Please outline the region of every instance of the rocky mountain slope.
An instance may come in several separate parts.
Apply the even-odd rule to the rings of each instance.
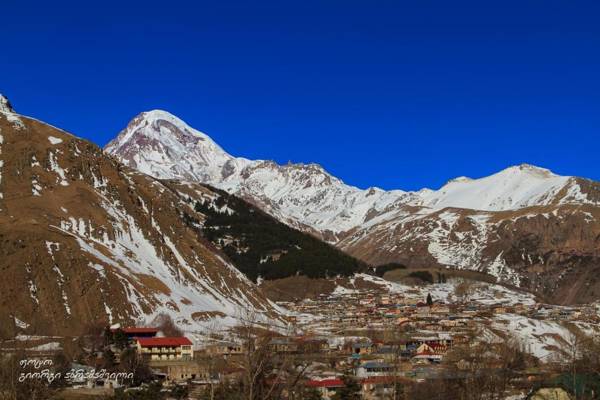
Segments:
[[[264,320],[275,321],[281,318],[278,308],[265,298],[257,287],[233,266],[219,250],[182,219],[182,210],[199,222],[207,217],[192,208],[161,181],[123,166],[95,145],[34,119],[16,114],[6,99],[0,95],[0,267],[3,283],[0,293],[0,334],[13,336],[16,332],[52,334],[78,334],[89,324],[146,321],[161,313],[171,314],[184,330],[193,331],[209,324],[231,324],[251,311]]]
[[[600,298],[600,284],[595,279],[600,253],[600,184],[586,179],[559,176],[548,170],[529,165],[514,166],[482,179],[456,178],[438,190],[423,189],[417,192],[389,191],[373,188],[362,190],[345,184],[315,164],[278,165],[270,161],[252,160],[230,156],[206,135],[190,127],[179,119],[163,111],[151,111],[138,116],[104,149],[128,165],[156,177],[192,180],[209,184],[245,198],[280,220],[325,239],[351,254],[373,264],[400,262],[410,266],[443,266],[487,272],[508,283],[522,286],[554,301],[570,303]]]

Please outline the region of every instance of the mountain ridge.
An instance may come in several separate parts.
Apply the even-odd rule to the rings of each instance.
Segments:
[[[194,147],[199,143],[177,146],[176,155],[168,143],[177,133],[178,126],[188,125],[175,118],[176,123],[162,133],[176,133],[168,138],[160,135],[161,123],[132,123],[105,149],[124,163],[140,170],[175,179],[191,178],[244,198],[286,224],[312,234],[373,265],[396,262],[412,267],[443,267],[475,270],[492,274],[500,281],[520,286],[555,301],[573,302],[600,298],[600,283],[583,279],[600,264],[600,222],[600,183],[583,178],[557,175],[547,169],[525,164],[511,166],[489,176],[476,179],[461,177],[450,180],[438,190],[425,189],[411,192],[399,190],[386,191],[375,188],[361,189],[348,185],[316,164],[297,164],[279,165],[271,161],[236,158],[226,153],[209,157],[224,162],[198,164],[190,166],[187,161],[201,158],[204,150]],[[119,138],[131,133],[127,146],[120,145]]]
[[[553,202],[578,203],[586,202],[576,184],[576,177],[559,176],[547,169],[527,164],[511,166],[492,175],[476,179],[463,177],[451,179],[438,190],[425,188],[418,191],[384,190],[374,187],[363,189],[346,184],[316,163],[279,165],[272,161],[247,159],[230,155],[205,134],[192,128],[180,119],[165,111],[159,110],[139,114],[104,150],[138,170],[163,179],[190,179],[206,183],[251,200],[276,217],[292,225],[306,225],[308,230],[321,231],[327,240],[327,231],[333,234],[330,243],[339,240],[338,235],[358,227],[366,222],[368,215],[383,211],[390,206],[406,205],[437,209],[450,207],[492,211],[514,210],[534,205],[547,205]],[[201,137],[203,141],[179,141],[175,147],[169,135],[178,138],[180,132],[193,136]],[[300,202],[310,203],[314,209],[310,213],[294,206]],[[162,119],[172,126],[166,129],[156,122]],[[569,185],[567,192],[560,198],[555,197]],[[464,190],[478,193],[461,195]],[[181,163],[182,158],[190,158]]]

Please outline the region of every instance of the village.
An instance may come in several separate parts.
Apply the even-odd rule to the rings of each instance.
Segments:
[[[217,394],[252,382],[266,391],[280,394],[274,398],[299,398],[341,399],[342,392],[350,387],[363,399],[389,399],[418,398],[417,392],[460,379],[482,379],[480,370],[497,380],[499,370],[503,375],[503,384],[494,381],[494,389],[518,399],[535,389],[545,387],[549,376],[559,376],[568,360],[568,347],[576,332],[595,336],[600,319],[597,306],[565,307],[538,303],[529,295],[483,285],[466,287],[457,284],[383,291],[379,288],[350,289],[341,287],[329,294],[293,302],[280,302],[289,312],[289,325],[284,329],[250,321],[227,331],[214,331],[203,335],[185,334],[173,327],[131,326],[106,328],[85,359],[69,364],[71,372],[62,387],[64,393],[94,396],[136,392],[152,385],[167,398],[211,399],[220,398]],[[37,346],[37,351],[27,353],[29,358],[49,359],[61,352],[60,348]]]

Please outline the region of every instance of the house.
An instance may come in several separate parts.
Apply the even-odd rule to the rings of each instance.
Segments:
[[[392,374],[394,371],[394,366],[385,362],[375,361],[372,361],[361,364],[356,370],[356,376],[363,378],[369,377],[380,376],[386,376]]]
[[[191,362],[184,360],[179,361],[170,361],[161,365],[153,367],[154,369],[164,373],[167,381],[178,382],[190,380],[197,380],[206,381],[210,380],[210,375],[206,364],[200,364],[195,362]]]
[[[432,353],[432,354],[443,355],[447,352],[448,348],[448,346],[444,344],[432,342],[431,344],[424,343],[417,348],[416,352],[419,353],[428,352]]]
[[[401,396],[404,394],[404,390],[400,385],[394,385],[397,383],[402,383],[406,384],[409,380],[395,376],[376,376],[372,377],[361,379],[361,389],[362,397],[367,400],[376,400],[384,398],[393,398],[395,386],[397,387],[397,395]]]
[[[206,353],[210,355],[219,355],[226,356],[244,354],[244,349],[243,345],[233,342],[222,342],[220,343],[213,344],[206,347]]]
[[[135,338],[138,354],[150,361],[188,360],[193,359],[193,353],[192,342],[188,339],[184,337],[153,337],[149,338]]]
[[[383,358],[387,362],[395,362],[402,358],[402,354],[408,349],[405,343],[402,343],[398,345],[384,345],[378,348],[379,349],[375,352],[375,356]]]
[[[313,337],[298,337],[297,340],[297,344],[302,353],[314,353],[325,352],[329,350],[329,346],[327,340],[325,339]]]
[[[427,350],[425,350],[421,352],[417,352],[412,358],[411,361],[416,364],[422,364],[437,363],[441,362],[442,358],[442,355],[433,353],[434,352]]]
[[[278,353],[294,353],[298,351],[298,344],[292,340],[288,338],[273,338],[269,343],[270,348],[274,351]]]
[[[362,355],[371,354],[373,351],[373,347],[372,343],[368,342],[358,342],[352,344],[351,351],[353,355]]]
[[[541,388],[530,394],[526,399],[537,400],[571,400],[572,397],[562,388],[556,387],[558,388]]]
[[[445,319],[440,321],[439,320],[439,325],[444,328],[448,328],[457,327],[463,324],[462,323],[460,320],[456,319]]]
[[[332,398],[335,394],[336,390],[344,386],[344,384],[342,380],[338,378],[328,378],[320,380],[312,379],[306,382],[307,386],[318,390],[320,394],[322,399],[328,400]]]

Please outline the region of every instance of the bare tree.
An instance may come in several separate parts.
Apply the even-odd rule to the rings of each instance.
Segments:
[[[309,363],[302,355],[291,351],[277,352],[272,345],[272,340],[280,336],[272,331],[266,330],[257,324],[258,320],[255,314],[247,313],[245,317],[241,318],[242,324],[238,328],[239,335],[243,344],[244,354],[237,362],[237,366],[242,370],[242,384],[243,398],[249,400],[261,400],[287,398],[292,399],[302,399],[303,387],[305,376]]]
[[[177,327],[170,315],[164,313],[160,313],[153,319],[151,324],[155,327],[159,329],[165,336],[170,337],[178,337],[183,336],[183,331]]]

